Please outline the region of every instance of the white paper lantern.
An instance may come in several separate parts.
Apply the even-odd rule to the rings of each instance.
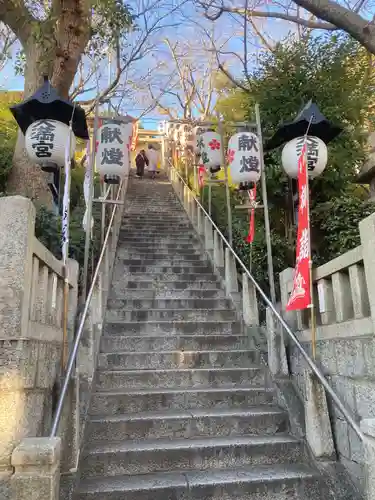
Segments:
[[[222,152],[221,137],[219,133],[213,132],[204,132],[200,137],[201,139],[200,144],[202,161],[206,169],[208,169],[212,172],[219,171],[222,161]]]
[[[58,167],[63,167],[65,163],[65,151],[68,143],[70,130],[68,126],[60,121],[46,119],[44,120],[38,120],[28,127],[25,134],[25,148],[30,159],[35,163],[43,167],[43,166],[55,164]],[[72,159],[76,148],[76,140],[75,135],[71,132],[70,147],[70,156]]]
[[[128,129],[123,125],[116,123],[105,122],[98,130],[98,136],[96,158],[96,168],[107,183],[117,183],[129,173],[129,138]]]
[[[312,136],[307,136],[307,158],[309,177],[314,178],[320,175],[324,170],[327,164],[328,154],[326,145],[320,138]],[[304,137],[300,137],[288,142],[284,147],[282,151],[282,164],[285,171],[290,178],[298,178],[298,162],[304,143],[305,139]]]
[[[237,184],[252,182],[256,182],[260,179],[261,173],[261,162],[259,138],[256,134],[249,132],[243,132],[233,135],[229,141],[227,156],[230,167],[231,181]]]

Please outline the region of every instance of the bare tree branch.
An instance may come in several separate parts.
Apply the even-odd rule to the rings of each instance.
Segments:
[[[32,23],[36,23],[37,21],[32,15],[22,1],[12,0],[0,0],[0,21],[4,22],[13,32],[23,45],[25,44],[31,32]]]
[[[209,4],[201,0],[198,0],[198,4],[203,7],[206,18],[212,21],[216,21],[225,13],[229,13],[243,16],[247,13],[247,17],[260,18],[268,18],[279,19],[292,22],[305,27],[313,29],[320,29],[333,31],[339,28],[333,23],[329,23],[311,20],[312,19],[305,19],[296,15],[275,11],[261,11],[253,9],[245,9],[237,7],[233,7],[224,4],[220,5],[209,3]],[[214,8],[216,12],[210,14],[208,10]],[[302,3],[296,1],[299,5],[303,6]],[[301,0],[304,1],[311,1],[309,0]]]

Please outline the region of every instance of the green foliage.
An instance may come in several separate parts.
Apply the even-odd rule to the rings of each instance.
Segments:
[[[336,198],[331,201],[316,207],[313,213],[314,217],[314,225],[313,229],[320,235],[321,243],[318,247],[315,258],[317,263],[321,263],[336,257],[346,251],[356,247],[360,244],[358,225],[360,221],[375,211],[373,203],[363,200],[357,196],[349,195]]]
[[[17,137],[17,126],[9,110],[9,106],[20,100],[20,97],[15,93],[9,92],[2,92],[0,95],[0,171],[0,192],[5,192],[8,175],[12,166],[13,155]]]
[[[40,207],[37,213],[35,231],[36,236],[58,259],[62,259],[61,250],[61,217],[50,211],[44,207]],[[82,222],[85,210],[85,207],[82,202],[71,209],[69,229],[70,233],[69,248],[69,257],[78,261],[81,270],[82,270],[84,261],[85,233],[82,226]],[[92,270],[98,258],[100,249],[100,240],[101,212],[100,207],[94,204],[93,208],[94,226],[93,232],[94,236],[91,246],[91,250],[90,269]]]
[[[375,97],[374,93],[375,75],[370,58],[364,48],[346,36],[331,35],[299,42],[292,38],[277,45],[274,53],[264,57],[258,69],[252,76],[248,93],[228,86],[217,105],[227,121],[235,121],[244,110],[248,121],[254,121],[254,106],[257,101],[260,105],[263,133],[265,138],[271,137],[281,123],[293,119],[303,104],[312,98],[327,118],[344,126],[343,133],[328,146],[328,163],[324,174],[311,182],[314,261],[323,263],[356,246],[359,241],[358,222],[374,210],[371,205],[363,200],[363,190],[352,188],[358,168],[366,158],[366,135],[362,132],[373,129]],[[281,151],[274,151],[265,155],[267,186],[269,202],[275,274],[289,265],[294,266],[295,254],[295,228],[292,221],[292,182],[285,174],[281,166]],[[256,212],[257,233],[253,247],[253,272],[262,285],[267,287],[266,251],[262,216],[260,210]],[[239,214],[233,211],[234,234],[237,253],[247,262],[249,250],[242,240],[246,230]],[[215,193],[213,202],[220,226],[225,228],[225,202],[217,202]],[[223,212],[218,217],[216,210]]]

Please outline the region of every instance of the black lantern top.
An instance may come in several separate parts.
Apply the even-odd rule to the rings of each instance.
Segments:
[[[322,114],[317,105],[310,100],[300,111],[295,119],[291,122],[285,123],[279,127],[271,139],[268,140],[265,145],[265,150],[268,151],[276,148],[298,137],[305,136],[307,129],[309,135],[318,137],[327,144],[341,133],[342,127],[333,124]]]
[[[87,123],[85,112],[79,105],[73,103],[69,100],[62,99],[58,94],[55,88],[53,87],[45,76],[43,85],[29,98],[20,104],[11,107],[10,109],[20,128],[24,134],[30,125],[36,121],[44,119],[56,120],[69,125],[72,119],[72,128],[75,136],[84,139],[89,139]]]

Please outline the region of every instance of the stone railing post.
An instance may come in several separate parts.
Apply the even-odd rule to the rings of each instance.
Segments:
[[[214,229],[214,231],[213,236],[214,234],[213,243],[213,252],[214,264],[217,270],[221,271],[224,267],[224,253],[223,244],[220,236],[218,232]]]
[[[14,468],[14,473],[11,480],[11,495],[10,500],[59,500],[60,496],[59,486],[60,484],[60,463],[61,443],[60,438],[25,438],[14,450],[12,456],[12,465]]]
[[[243,317],[244,323],[248,326],[259,326],[259,315],[257,297],[256,290],[253,284],[244,272],[242,275],[242,303]]]
[[[237,271],[236,267],[235,260],[229,248],[225,248],[225,286],[227,295],[230,295],[234,293],[238,293],[238,288]]]
[[[210,254],[212,253],[214,248],[213,233],[213,229],[212,225],[210,221],[207,217],[204,218],[205,232],[205,250]]]
[[[360,220],[359,226],[362,252],[368,295],[369,303],[373,327],[373,332],[375,332],[375,272],[374,274],[375,264],[375,212],[369,216],[361,221]]]
[[[0,378],[0,476],[4,482],[11,474],[11,455],[14,448],[23,437],[30,431],[29,422],[23,417],[28,405],[34,408],[36,412],[42,401],[40,397],[32,391],[36,382],[38,370],[38,358],[39,343],[36,339],[30,338],[28,334],[32,271],[32,259],[35,219],[35,209],[31,201],[19,196],[0,198],[0,356],[0,364],[4,369]],[[26,390],[28,394],[26,399]]]
[[[289,298],[290,293],[292,290],[293,281],[294,277],[294,268],[287,268],[279,274],[280,285],[281,301],[281,309],[283,317],[287,323],[288,323],[292,330],[297,330],[298,325],[297,318],[297,314],[294,312],[286,312],[286,308]]]
[[[197,231],[199,236],[204,236],[205,230],[205,216],[201,208],[199,207],[198,206],[197,223]]]
[[[267,307],[266,312],[267,343],[268,349],[268,365],[273,376],[284,375],[288,375],[288,366],[284,341],[280,324],[269,307]]]
[[[375,418],[367,418],[361,420],[360,426],[361,430],[364,435],[365,439],[363,443],[364,452],[365,470],[365,500],[375,500]]]

